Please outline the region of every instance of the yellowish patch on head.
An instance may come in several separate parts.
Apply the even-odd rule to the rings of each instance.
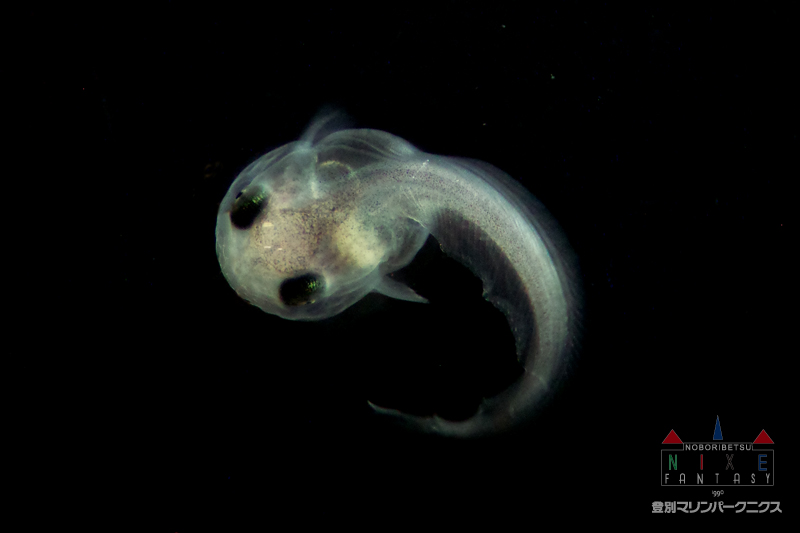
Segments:
[[[337,247],[341,256],[346,258],[360,268],[374,268],[383,260],[386,252],[386,244],[382,242],[375,230],[367,227],[350,217],[337,227],[333,241]]]
[[[329,160],[318,165],[317,172],[318,177],[323,181],[329,181],[341,179],[345,179],[354,172],[352,168],[340,162],[333,160]]]
[[[339,168],[347,172],[352,172],[352,170],[349,166],[342,163],[338,161],[333,160],[329,160],[319,164],[319,168]]]

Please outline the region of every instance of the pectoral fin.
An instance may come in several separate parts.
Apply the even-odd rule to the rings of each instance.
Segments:
[[[428,303],[427,299],[417,294],[416,292],[406,285],[392,279],[385,275],[381,280],[378,286],[373,289],[376,292],[392,298],[413,302]]]

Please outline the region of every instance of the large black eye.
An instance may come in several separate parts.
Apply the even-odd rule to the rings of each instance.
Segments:
[[[313,303],[324,287],[324,280],[312,274],[306,274],[301,276],[289,279],[282,283],[280,289],[280,297],[284,304],[288,306],[298,306]]]
[[[246,229],[251,226],[260,212],[267,206],[268,200],[266,193],[257,187],[254,187],[252,191],[244,190],[238,194],[231,210],[230,215],[232,224],[239,229]]]

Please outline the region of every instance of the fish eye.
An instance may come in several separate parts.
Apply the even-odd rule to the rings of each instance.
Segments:
[[[282,302],[288,306],[299,306],[313,303],[324,287],[324,281],[322,277],[311,274],[305,274],[297,277],[285,280],[280,287],[280,297]]]
[[[233,225],[237,228],[242,230],[247,229],[251,226],[260,212],[267,206],[268,202],[267,194],[256,187],[253,191],[243,190],[237,195],[230,212],[230,218]]]

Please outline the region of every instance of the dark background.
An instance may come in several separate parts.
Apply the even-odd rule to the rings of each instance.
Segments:
[[[541,517],[648,519],[654,500],[713,501],[710,489],[679,493],[659,488],[659,444],[673,428],[684,441],[710,441],[718,415],[726,441],[752,442],[762,429],[789,452],[788,327],[787,182],[797,171],[796,45],[786,7],[759,5],[742,10],[564,2],[528,5],[458,2],[373,10],[319,6],[244,8],[163,3],[138,11],[82,14],[76,32],[80,79],[73,89],[82,109],[77,133],[85,178],[73,189],[89,207],[71,215],[85,218],[99,269],[80,262],[69,280],[77,298],[92,292],[91,327],[72,331],[86,346],[96,396],[87,415],[103,439],[104,473],[111,484],[138,487],[148,509],[168,513],[158,525],[183,532],[214,517],[248,517],[263,525],[279,514],[294,513],[299,521],[345,515],[392,521],[403,516],[453,518],[487,514],[501,521]],[[297,138],[324,104],[343,108],[358,126],[387,130],[429,152],[482,159],[518,178],[558,219],[579,257],[584,294],[582,347],[563,389],[536,422],[518,434],[486,441],[452,441],[406,434],[369,415],[366,399],[423,412],[468,413],[479,393],[464,382],[492,388],[513,376],[513,342],[501,316],[480,298],[480,284],[434,254],[420,278],[433,303],[427,307],[372,296],[334,320],[300,324],[271,317],[239,300],[221,275],[213,247],[217,205],[239,171],[266,151]],[[782,500],[784,514],[794,506],[786,497],[792,464],[782,462],[774,489],[730,490],[722,500]]]

